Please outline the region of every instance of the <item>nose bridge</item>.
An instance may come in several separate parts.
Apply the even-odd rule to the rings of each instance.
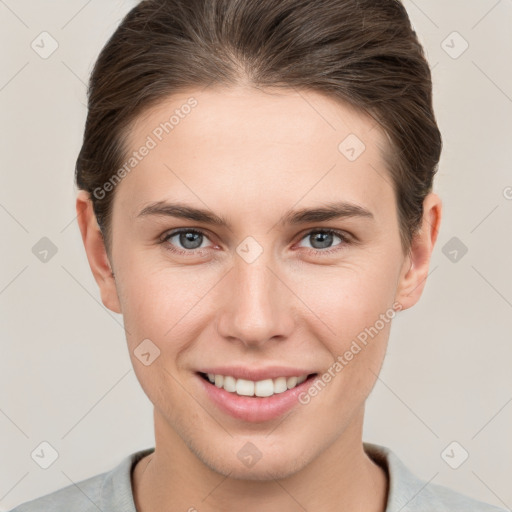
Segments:
[[[237,338],[246,345],[260,345],[273,338],[287,336],[292,328],[292,315],[290,310],[291,298],[284,296],[286,289],[267,266],[271,265],[270,259],[263,254],[250,264],[241,257],[236,256],[233,270],[224,284],[227,288],[224,293],[227,299],[223,304],[218,321],[219,334],[227,338]]]

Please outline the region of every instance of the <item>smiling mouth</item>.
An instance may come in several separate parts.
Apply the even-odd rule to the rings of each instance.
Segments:
[[[243,379],[237,379],[231,376],[208,374],[201,372],[197,374],[211,385],[224,390],[235,395],[256,398],[264,398],[283,393],[292,389],[316,377],[319,374],[315,373],[300,376],[290,377],[280,377],[273,379],[267,379],[260,381],[254,381]]]

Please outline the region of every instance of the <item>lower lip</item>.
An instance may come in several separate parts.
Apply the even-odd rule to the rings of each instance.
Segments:
[[[241,396],[227,391],[214,385],[200,375],[196,374],[209,398],[224,412],[238,419],[248,422],[263,422],[277,418],[299,404],[298,396],[308,388],[316,377],[316,374],[309,377],[302,383],[298,385],[294,388],[268,397],[255,397]]]

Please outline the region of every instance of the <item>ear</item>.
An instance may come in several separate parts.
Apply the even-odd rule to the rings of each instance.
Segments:
[[[411,247],[409,254],[405,260],[400,277],[395,300],[401,304],[401,309],[407,309],[416,304],[420,297],[426,284],[431,256],[437,237],[440,227],[442,207],[441,199],[435,193],[430,193],[425,198],[423,204],[423,216],[421,228],[412,240]]]
[[[76,201],[77,218],[83,242],[91,270],[100,290],[101,299],[105,307],[116,313],[121,313],[121,309],[113,273],[107,254],[102,234],[96,219],[93,209],[89,193],[83,190],[79,190]]]

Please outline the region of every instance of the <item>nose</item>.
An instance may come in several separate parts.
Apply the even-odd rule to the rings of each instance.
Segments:
[[[254,262],[248,263],[241,258],[235,258],[234,268],[229,273],[223,281],[221,296],[226,298],[221,303],[217,319],[217,328],[219,335],[232,341],[237,340],[248,347],[257,347],[271,340],[282,340],[289,337],[293,329],[294,317],[294,305],[293,294],[283,282],[278,272],[269,267],[269,262],[263,255]]]

